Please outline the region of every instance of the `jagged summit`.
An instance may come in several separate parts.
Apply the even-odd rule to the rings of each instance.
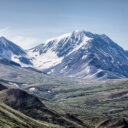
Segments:
[[[25,66],[27,64],[31,64],[31,63],[27,57],[27,55],[26,51],[21,48],[21,47],[10,41],[4,37],[2,37],[4,36],[0,37],[0,57],[3,58],[14,61],[18,63],[20,63],[20,64]]]
[[[2,37],[1,35],[0,40],[5,39],[6,39],[3,35]]]
[[[103,79],[108,78],[121,78],[128,77],[128,74],[126,70],[128,70],[128,57],[125,51],[117,44],[110,39],[107,35],[103,34],[99,35],[100,34],[93,34],[93,33],[81,30],[77,30],[70,33],[68,33],[63,35],[46,41],[46,43],[41,44],[36,47],[32,48],[29,52],[29,55],[32,56],[33,60],[32,60],[35,67],[48,73],[60,76],[67,76],[71,77],[88,78],[90,79],[95,78],[100,78],[102,77]],[[124,66],[125,64],[125,69],[123,68]]]
[[[11,44],[11,45],[14,44],[3,36],[1,36],[0,39],[0,43],[1,49],[3,45],[4,48],[8,48],[6,47]]]
[[[4,37],[2,37],[4,36],[0,37],[0,47],[1,51],[4,51],[4,49],[9,51],[9,50],[13,52],[13,53],[18,55],[22,54],[26,54],[24,50],[19,46],[18,46]]]
[[[0,40],[8,40],[6,37],[2,36],[0,36]]]

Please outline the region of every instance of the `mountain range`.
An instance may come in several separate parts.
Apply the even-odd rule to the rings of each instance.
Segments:
[[[35,47],[28,50],[25,50],[15,44],[4,37],[0,37],[0,127],[23,128],[44,128],[78,128],[82,127],[93,128],[111,128],[109,127],[117,128],[128,127],[127,103],[128,97],[128,79],[118,79],[121,78],[128,78],[128,52],[111,40],[108,36],[95,34],[84,31],[76,31],[54,38],[50,39],[43,43]]]
[[[100,35],[91,33],[92,32],[80,31],[76,30],[71,33],[68,33],[58,37],[50,39],[43,43],[35,47],[28,50],[23,50],[23,49],[12,42],[8,40],[4,37],[0,37],[0,56],[1,58],[5,58],[16,63],[21,65],[23,67],[31,67],[40,70],[45,73],[58,76],[74,77],[78,78],[87,79],[108,79],[127,78],[128,76],[128,52],[121,47],[104,34]]]

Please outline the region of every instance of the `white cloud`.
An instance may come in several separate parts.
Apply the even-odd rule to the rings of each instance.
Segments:
[[[40,39],[33,37],[26,37],[20,34],[17,34],[17,32],[7,27],[5,28],[0,29],[0,36],[3,36],[9,40],[11,40],[11,41],[25,49],[28,49],[33,47],[39,44],[41,41]]]

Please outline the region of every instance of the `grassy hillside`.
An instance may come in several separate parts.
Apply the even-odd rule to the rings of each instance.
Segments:
[[[14,109],[19,111],[28,116],[34,119],[47,122],[50,123],[59,125],[63,127],[70,128],[75,128],[79,127],[80,128],[85,127],[84,123],[80,120],[75,117],[68,115],[68,117],[66,117],[57,112],[52,110],[45,106],[37,96],[30,94],[25,91],[18,89],[11,88],[7,88],[1,84],[0,85],[0,90],[1,88],[0,95],[0,103],[3,104],[3,103],[9,106]],[[7,109],[6,108],[7,112],[5,113],[11,112]],[[13,114],[12,117],[14,117]]]
[[[61,126],[54,125],[49,123],[36,120],[33,119],[27,116],[20,112],[15,110],[8,106],[2,103],[0,103],[0,128],[60,128]]]
[[[71,77],[70,79],[68,78],[57,77],[55,76],[47,75],[43,73],[37,72],[33,70],[19,67],[15,66],[4,65],[0,63],[0,79],[5,79],[3,80],[11,81],[18,84],[16,86],[22,87],[27,86],[34,84],[34,86],[36,85],[40,85],[40,84],[44,85],[47,84],[51,86],[51,85],[55,86],[64,85],[76,84],[78,83],[77,80],[75,82]]]
[[[105,81],[86,83],[85,84],[71,85],[67,87],[66,86],[62,86],[52,89],[50,98],[49,97],[50,102],[48,101],[47,101],[44,103],[48,105],[46,106],[53,108],[57,111],[60,106],[60,110],[63,110],[67,112],[71,113],[75,115],[87,123],[92,127],[101,121],[105,120],[109,118],[121,118],[123,117],[127,119],[128,117],[128,102],[127,104],[128,98],[128,80],[117,80],[115,81]],[[58,106],[56,104],[57,102]],[[52,100],[53,102],[50,101]]]

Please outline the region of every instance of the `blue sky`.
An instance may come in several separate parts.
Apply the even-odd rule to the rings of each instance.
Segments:
[[[114,41],[123,47],[123,48],[128,49],[128,0],[0,0],[0,36],[4,36],[13,41],[17,44],[27,49],[37,45],[38,44],[42,43],[46,40],[53,37],[59,36],[62,34],[76,30],[82,30],[89,31],[93,33],[102,34],[106,34]]]

